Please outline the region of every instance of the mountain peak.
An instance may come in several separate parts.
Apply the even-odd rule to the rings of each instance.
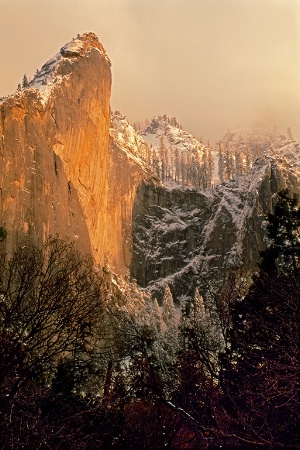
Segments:
[[[68,43],[61,48],[60,53],[64,58],[69,58],[83,56],[91,50],[91,48],[97,49],[105,58],[109,63],[110,61],[108,57],[104,48],[100,42],[96,34],[92,32],[88,32],[81,35],[78,34],[76,38],[74,38]]]
[[[153,117],[149,125],[145,128],[144,132],[153,134],[157,133],[158,129],[165,130],[165,129],[169,129],[172,127],[180,129],[182,129],[182,126],[180,125],[175,117],[171,117],[171,118],[165,114],[163,115],[158,115]]]
[[[111,65],[110,59],[109,59],[103,46],[99,41],[98,37],[93,32],[89,32],[78,35],[62,47],[58,53],[44,64],[40,70],[37,70],[32,80],[21,87],[14,93],[11,95],[0,98],[0,103],[11,97],[18,96],[22,96],[23,92],[28,92],[28,90],[33,89],[39,94],[42,104],[46,104],[53,87],[61,82],[66,77],[70,75],[73,71],[77,62],[82,58],[87,58],[93,53],[97,53],[105,63]]]
[[[40,89],[42,85],[53,85],[55,82],[60,80],[62,76],[68,75],[72,69],[73,60],[76,60],[81,57],[87,57],[91,51],[96,50],[100,53],[101,57],[108,63],[111,64],[104,48],[94,33],[90,32],[79,35],[61,48],[59,52],[42,66],[41,70],[37,72],[33,80],[30,82],[29,87]]]

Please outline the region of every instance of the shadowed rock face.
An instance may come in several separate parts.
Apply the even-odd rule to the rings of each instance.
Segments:
[[[109,154],[108,177],[109,182],[107,206],[107,215],[109,223],[107,231],[106,259],[116,272],[123,275],[127,273],[131,267],[133,255],[133,251],[134,231],[133,227],[134,221],[133,213],[135,204],[140,204],[143,211],[144,197],[140,190],[140,186],[155,185],[153,178],[153,174],[149,171],[145,171],[131,158],[129,154],[125,151],[111,138],[109,149]]]
[[[65,46],[58,55],[44,65],[28,88],[9,97],[0,104],[0,222],[8,230],[7,241],[8,248],[13,247],[20,234],[29,234],[36,241],[43,240],[47,234],[55,234],[77,240],[81,251],[90,252],[91,247],[97,262],[104,263],[104,244],[106,236],[107,178],[111,77],[110,63],[101,44],[92,32],[78,38]]]
[[[251,172],[239,180],[221,184],[209,195],[194,191],[170,190],[150,184],[140,184],[133,210],[133,256],[131,268],[132,275],[137,279],[138,284],[151,290],[157,298],[161,298],[167,283],[171,288],[175,299],[183,295],[193,295],[195,288],[199,287],[204,292],[218,290],[232,271],[241,268],[249,273],[256,269],[260,253],[265,247],[265,217],[273,208],[273,194],[286,187],[297,192],[300,186],[299,180],[292,175],[290,171],[278,166],[266,157],[256,161]]]

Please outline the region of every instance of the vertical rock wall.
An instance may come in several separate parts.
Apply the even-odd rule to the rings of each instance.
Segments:
[[[6,243],[8,249],[14,247],[20,235],[29,235],[36,241],[40,242],[49,234],[75,239],[83,252],[90,252],[91,247],[97,263],[103,264],[104,258],[107,222],[106,218],[107,202],[107,175],[111,78],[110,63],[100,43],[92,33],[82,36],[80,52],[65,52],[65,57],[60,56],[56,67],[55,80],[46,92],[48,73],[42,83],[43,90],[34,87],[18,92],[0,103],[0,225],[6,227],[8,233]]]
[[[133,229],[135,205],[139,203],[144,211],[143,203],[144,197],[141,188],[151,182],[152,175],[143,171],[139,165],[135,163],[125,151],[121,149],[113,139],[111,139],[109,150],[109,161],[108,174],[109,183],[107,213],[107,219],[109,224],[107,228],[107,234],[106,255],[107,261],[117,273],[124,275],[131,268],[133,255]]]

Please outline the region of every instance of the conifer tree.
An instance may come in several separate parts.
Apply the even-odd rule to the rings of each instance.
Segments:
[[[161,332],[162,326],[162,319],[160,310],[157,299],[155,298],[153,302],[152,314],[151,315],[153,326],[155,330],[156,330],[158,334]]]
[[[198,288],[196,288],[194,298],[194,308],[195,320],[200,324],[203,326],[206,322],[207,321],[205,308],[203,298],[200,294]]]
[[[161,178],[163,182],[166,178],[167,167],[166,154],[166,147],[164,139],[163,135],[162,137],[161,135],[160,140],[159,149],[161,165]]]
[[[212,148],[209,148],[208,151],[208,173],[207,177],[208,181],[208,187],[211,187],[213,179],[214,169],[214,159],[213,152]]]
[[[180,168],[180,164],[179,151],[177,147],[176,146],[174,152],[174,156],[175,174],[175,182],[180,183],[180,175],[181,171]]]
[[[167,285],[164,292],[164,295],[162,301],[162,317],[167,327],[172,326],[175,320],[175,308],[172,294],[170,289]]]
[[[127,124],[125,124],[123,130],[123,135],[124,143],[127,147],[128,146],[130,142],[129,143],[130,139],[130,135],[129,128]]]
[[[22,82],[22,88],[24,89],[28,87],[29,86],[29,82],[28,78],[26,74],[24,74]]]
[[[186,162],[186,158],[183,152],[182,151],[180,161],[180,165],[181,181],[182,187],[185,187],[187,183],[186,172],[187,172],[186,168],[187,168]]]
[[[235,153],[235,175],[238,179],[243,173],[243,157],[241,152],[240,149],[237,149]]]
[[[299,268],[300,262],[300,214],[299,199],[296,194],[290,195],[286,188],[278,193],[273,213],[268,214],[268,223],[267,227],[268,235],[268,247],[262,254],[262,258],[261,267],[265,272],[270,273],[275,271],[283,273]]]
[[[218,155],[218,174],[220,182],[221,184],[224,180],[224,162],[223,149],[221,143],[222,142],[219,142]]]
[[[273,213],[268,215],[268,247],[262,254],[262,261],[259,274],[254,277],[254,282],[247,294],[231,305],[232,324],[230,334],[230,344],[221,356],[220,385],[224,395],[223,404],[224,410],[222,426],[230,436],[234,435],[237,442],[252,444],[253,448],[258,445],[270,448],[297,448],[297,438],[299,403],[297,397],[299,370],[298,362],[299,358],[298,338],[299,334],[298,317],[300,290],[299,243],[300,218],[297,197],[291,196],[286,190],[280,192]]]

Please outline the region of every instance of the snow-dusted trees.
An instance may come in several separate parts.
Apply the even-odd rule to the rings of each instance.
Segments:
[[[152,154],[151,158],[152,164],[152,168],[154,172],[157,176],[158,177],[160,177],[161,170],[161,166],[160,159],[158,152],[156,148],[152,148]]]
[[[181,324],[182,333],[181,340],[184,344],[185,351],[192,351],[198,364],[201,364],[204,372],[208,373],[213,377],[217,377],[218,367],[217,360],[219,351],[223,348],[223,344],[218,314],[215,314],[211,315],[211,311],[205,305],[204,300],[197,287],[193,299],[193,300],[189,302],[186,314],[183,314],[183,320]]]
[[[128,146],[129,144],[130,138],[130,134],[129,127],[125,125],[127,125],[126,123],[123,127],[123,138],[125,146]]]
[[[162,181],[164,181],[166,180],[167,168],[167,159],[168,161],[167,153],[167,148],[165,144],[165,140],[163,136],[161,136],[159,140],[159,150],[161,171],[160,172],[161,176],[160,176]]]
[[[222,183],[224,180],[224,161],[223,150],[221,142],[219,142],[218,145],[218,175],[220,183]]]
[[[170,290],[169,286],[166,286],[164,294],[162,301],[162,317],[165,323],[167,328],[173,327],[175,322],[175,310],[173,298],[172,294]]]
[[[178,183],[179,183],[180,177],[180,172],[181,174],[180,168],[180,164],[179,151],[177,147],[176,147],[174,151],[174,181]]]
[[[231,144],[225,141],[218,141],[218,174],[220,182],[231,180],[239,179],[241,176],[250,172],[252,165],[255,159],[262,154],[262,150],[258,145],[258,150],[253,145],[251,149],[244,141],[236,143]]]
[[[207,170],[207,183],[209,188],[211,187],[213,182],[214,168],[214,160],[213,149],[209,147],[208,149],[208,153]]]
[[[192,313],[194,317],[194,323],[203,328],[208,327],[209,323],[209,316],[207,316],[205,309],[203,298],[200,294],[198,288],[196,288],[194,298],[193,309]]]

